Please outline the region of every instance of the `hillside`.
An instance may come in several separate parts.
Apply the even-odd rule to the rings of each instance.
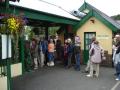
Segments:
[[[120,14],[116,15],[110,17],[113,18],[115,20],[120,20]]]

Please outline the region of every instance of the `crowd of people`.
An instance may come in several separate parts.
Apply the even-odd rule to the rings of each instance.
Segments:
[[[53,66],[55,65],[57,60],[61,61],[66,69],[68,69],[73,65],[72,63],[74,62],[74,69],[78,71],[80,71],[80,61],[81,45],[80,38],[79,36],[75,36],[74,39],[68,38],[67,37],[64,41],[64,45],[61,44],[61,39],[60,41],[59,37],[55,38],[51,38],[48,40],[42,37],[39,39],[37,39],[33,38],[30,42],[28,41],[26,42],[25,47],[25,59],[26,64],[25,64],[28,70],[30,70],[30,67],[34,67],[32,68],[37,69],[40,65],[40,67],[44,67],[45,65],[49,66]],[[107,58],[104,55],[104,50],[96,39],[96,37],[92,37],[91,42],[89,46],[89,59],[87,63],[87,65],[85,69],[85,72],[89,74],[85,75],[88,77],[99,77],[100,62],[101,64],[102,60],[104,60]],[[116,80],[120,80],[120,35],[116,35],[114,39],[113,50],[113,59],[114,65],[116,69]],[[30,62],[31,61],[33,62]]]
[[[30,41],[26,41],[25,46],[25,61],[26,69],[29,70],[32,66],[32,68],[37,69],[39,66],[42,67],[45,65],[50,66],[54,66],[57,61],[61,61],[65,67],[66,68],[70,68],[72,65],[72,59],[74,56],[75,60],[75,68],[76,70],[80,70],[80,38],[77,36],[75,36],[74,41],[74,43],[71,38],[69,38],[65,39],[64,45],[61,44],[61,41],[58,36],[56,38],[52,38],[52,37],[47,40],[46,39],[42,37],[38,39],[39,38],[34,38]]]

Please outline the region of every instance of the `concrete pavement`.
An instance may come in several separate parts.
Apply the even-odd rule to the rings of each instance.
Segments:
[[[116,85],[117,81],[115,81],[115,77],[114,76],[115,70],[113,68],[101,67],[100,70],[100,77],[98,78],[89,78],[85,76],[87,74],[80,72],[84,70],[85,66],[81,66],[81,71],[76,71],[72,68],[68,69],[66,69],[62,66],[48,67],[46,65],[46,67],[38,69],[38,70],[31,72],[27,73],[23,76],[17,77],[13,79],[13,90],[112,90],[112,88]],[[120,87],[120,84],[118,84],[115,90],[120,90],[118,87]]]

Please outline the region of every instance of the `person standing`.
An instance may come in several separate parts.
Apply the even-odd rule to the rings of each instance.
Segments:
[[[57,60],[61,60],[62,58],[62,47],[60,38],[58,37],[57,41],[56,42],[56,48]]]
[[[48,59],[49,61],[47,63],[48,66],[54,66],[54,54],[55,46],[53,42],[53,39],[50,39],[48,46]]]
[[[100,56],[104,56],[104,53],[102,52],[104,52],[100,45],[99,46],[99,42],[98,41],[94,41],[94,44],[91,48],[89,53],[90,55],[90,73],[87,75],[85,76],[89,77],[93,77],[93,71],[95,70],[94,76],[95,75],[97,78],[99,75],[99,66],[102,60],[102,57]]]
[[[75,42],[74,49],[75,61],[75,70],[80,71],[80,40],[79,36],[75,36]]]
[[[85,72],[88,73],[89,73],[90,69],[90,56],[89,54],[89,59],[87,63],[87,65],[85,69]],[[95,39],[96,41],[96,37],[92,37],[91,42],[89,46],[89,51],[94,44]]]
[[[25,51],[24,49],[25,57],[25,69],[26,71],[30,71],[32,68],[31,69],[32,64],[31,60],[30,47],[30,43],[27,39],[25,42]]]
[[[67,51],[68,45],[67,39],[66,38],[64,45],[64,66],[66,67],[68,64],[68,55]]]
[[[34,65],[34,69],[37,69],[38,67],[38,50],[37,39],[33,38],[35,39],[32,39],[31,46],[31,55],[33,59]]]
[[[120,80],[120,35],[116,35],[116,43],[117,41],[116,47],[116,51],[114,57],[114,62],[116,70],[116,78],[117,76],[116,80]]]
[[[72,43],[72,41],[69,37],[67,40],[68,44],[67,51],[68,57],[68,61],[67,68],[70,68],[71,66],[71,61],[73,53],[73,49],[74,47]]]
[[[40,66],[43,67],[45,62],[45,55],[47,51],[47,47],[48,47],[46,40],[45,41],[44,37],[42,37],[39,43],[39,56],[40,62]]]
[[[116,76],[117,76],[116,80],[120,80],[120,43],[119,46],[118,45],[117,50],[115,56],[116,68]]]

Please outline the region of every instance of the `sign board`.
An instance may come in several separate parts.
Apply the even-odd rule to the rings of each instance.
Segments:
[[[11,36],[10,35],[8,36],[8,45],[7,45],[7,35],[2,35],[2,59],[6,59],[11,57],[11,49],[12,47],[11,47]],[[8,57],[7,57],[7,51],[8,51]],[[7,50],[7,49],[9,49]],[[8,46],[8,47],[7,46]]]
[[[109,35],[97,35],[97,39],[109,39]]]

